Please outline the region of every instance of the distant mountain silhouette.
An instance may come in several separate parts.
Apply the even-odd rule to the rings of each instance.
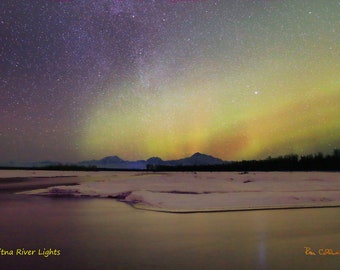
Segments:
[[[117,156],[109,156],[107,157],[102,158],[104,159],[97,160],[83,161],[78,163],[77,165],[84,166],[94,166],[98,168],[113,169],[145,169],[146,167],[146,163],[144,160],[134,161],[127,161],[122,159]]]
[[[158,165],[167,166],[185,166],[208,165],[212,165],[223,164],[224,162],[223,160],[216,158],[212,156],[199,153],[196,153],[190,157],[185,158],[177,160],[171,160],[165,161],[158,157],[152,157],[146,160],[130,161],[124,160],[116,156],[109,156],[99,160],[84,161],[77,164],[83,166],[96,166],[97,168],[120,169],[145,169],[149,166],[160,166]]]
[[[162,160],[161,158],[157,157],[151,157],[153,158],[149,158],[146,162],[147,164],[158,165],[163,165],[167,164],[167,162]]]
[[[215,158],[215,157],[197,152],[190,157],[174,161],[175,164],[173,165],[189,166],[208,165],[213,165],[222,164],[225,162],[224,161],[218,158]]]
[[[117,156],[109,156],[107,157],[106,157],[100,160],[99,162],[103,164],[108,164],[117,163],[124,162],[124,160],[123,160]]]

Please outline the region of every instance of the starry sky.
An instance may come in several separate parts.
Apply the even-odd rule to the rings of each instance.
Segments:
[[[107,0],[0,0],[0,162],[19,161],[57,160],[63,162],[97,159],[110,155],[117,155],[123,159],[136,160],[157,156],[163,159],[175,159],[201,152],[227,160],[255,159],[292,153],[307,154],[318,152],[329,153],[340,146],[340,80],[339,57],[340,1],[332,0]]]

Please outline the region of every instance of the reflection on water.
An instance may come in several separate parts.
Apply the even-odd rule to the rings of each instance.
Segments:
[[[1,220],[0,248],[9,250],[18,248],[33,249],[59,249],[62,255],[45,258],[41,256],[0,256],[1,264],[5,269],[319,269],[337,269],[340,262],[340,256],[305,256],[304,247],[319,248],[332,248],[339,251],[340,239],[340,221],[339,208],[281,210],[186,214],[170,214],[136,210],[122,203],[107,199],[59,199],[2,194],[0,198]]]

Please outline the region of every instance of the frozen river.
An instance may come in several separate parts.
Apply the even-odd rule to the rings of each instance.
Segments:
[[[219,269],[337,269],[340,264],[340,255],[319,255],[319,249],[331,249],[335,252],[340,250],[340,208],[329,208],[277,210],[242,211],[215,213],[173,214],[139,210],[111,199],[86,199],[41,197],[0,193],[0,208],[1,214],[0,231],[0,249],[8,254],[0,256],[1,268],[8,270],[21,269],[70,269],[74,270],[101,269]],[[315,256],[305,254],[308,248],[316,252]],[[22,251],[33,251],[33,255],[22,255]],[[52,251],[54,253],[47,257],[42,256]],[[8,255],[12,250],[14,255]],[[21,253],[17,254],[17,248]]]

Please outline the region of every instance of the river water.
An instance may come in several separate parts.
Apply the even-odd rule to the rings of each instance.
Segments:
[[[335,251],[340,250],[340,208],[330,208],[283,210],[243,211],[217,213],[171,214],[137,210],[123,203],[110,199],[84,199],[54,198],[9,194],[0,194],[1,221],[0,226],[0,248],[8,254],[0,256],[1,269],[11,270],[18,269],[70,269],[74,270],[115,269],[229,269],[329,269],[339,269],[340,255],[319,255],[317,250],[329,248]],[[35,251],[33,255],[16,254],[18,249]],[[306,248],[316,252],[315,256],[305,254]],[[55,255],[43,256],[51,248]],[[14,255],[9,255],[12,249]]]

